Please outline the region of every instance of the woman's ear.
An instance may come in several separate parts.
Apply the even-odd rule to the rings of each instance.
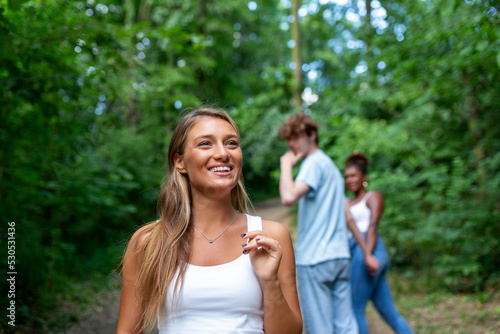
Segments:
[[[187,172],[184,166],[184,164],[182,160],[182,157],[177,153],[175,153],[174,158],[174,164],[177,170],[182,174],[186,174]]]

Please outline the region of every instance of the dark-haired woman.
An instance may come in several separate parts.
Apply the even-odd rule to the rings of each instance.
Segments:
[[[158,325],[160,333],[190,334],[197,333],[223,334],[236,333],[260,334],[301,333],[302,323],[296,287],[294,256],[290,235],[283,225],[246,214],[250,204],[243,185],[242,170],[242,155],[239,131],[233,120],[223,111],[210,108],[200,108],[186,114],[176,127],[169,147],[168,162],[168,179],[162,188],[159,199],[160,215],[158,221],[145,225],[132,236],[123,259],[122,289],[117,334],[142,333]]]
[[[354,312],[358,325],[360,334],[368,334],[368,326],[365,314],[366,306],[368,299],[372,301],[375,307],[384,320],[389,324],[396,333],[400,334],[413,333],[407,322],[399,313],[394,304],[386,277],[386,273],[390,265],[388,255],[384,244],[378,233],[378,225],[384,209],[384,202],[382,194],[378,191],[367,191],[367,172],[368,162],[366,156],[361,153],[355,153],[348,157],[345,170],[345,180],[346,188],[356,196],[352,199],[347,200],[348,213],[346,218],[354,220],[360,232],[365,235],[368,250],[378,259],[380,265],[376,272],[371,272],[365,267],[363,254],[353,238],[351,241],[351,254],[352,258],[350,278]]]

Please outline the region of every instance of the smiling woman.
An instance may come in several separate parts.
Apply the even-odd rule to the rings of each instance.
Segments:
[[[182,154],[178,153],[174,154],[174,160],[175,166],[181,174],[188,176],[191,190],[194,202],[200,196],[200,192],[204,194],[209,193],[219,196],[219,199],[226,196],[231,196],[231,191],[241,177],[242,154],[239,142],[239,134],[233,126],[228,122],[220,118],[210,117],[194,124],[186,139],[186,143]]]
[[[287,229],[277,222],[267,221],[247,214],[250,203],[243,184],[240,134],[234,121],[223,111],[211,108],[200,108],[186,114],[176,127],[169,148],[169,171],[158,201],[161,212],[158,220],[142,227],[132,236],[123,260],[122,292],[117,333],[141,333],[158,325],[160,333],[302,333],[302,323],[296,288],[294,256],[291,239]]]
[[[388,283],[386,278],[386,274],[390,266],[388,255],[384,244],[378,233],[378,226],[384,210],[384,203],[382,194],[378,191],[367,191],[367,173],[368,161],[364,153],[356,152],[347,157],[345,172],[345,184],[347,189],[354,194],[355,198],[346,201],[348,220],[353,220],[359,231],[364,234],[368,253],[373,255],[379,262],[378,268],[374,271],[367,268],[364,260],[365,254],[355,240],[351,238],[351,268],[350,277],[353,307],[360,334],[368,334],[369,329],[365,314],[367,303],[369,299],[383,318],[397,334],[413,334],[412,330],[405,319],[400,315],[393,301]]]

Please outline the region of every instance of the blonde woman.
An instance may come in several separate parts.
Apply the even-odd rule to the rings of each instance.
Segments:
[[[122,288],[117,334],[142,333],[157,326],[160,333],[302,333],[302,322],[296,288],[294,257],[291,239],[287,229],[277,222],[265,221],[247,214],[250,203],[243,185],[242,168],[242,155],[239,131],[233,120],[223,111],[211,108],[199,108],[185,115],[176,127],[169,147],[168,160],[168,176],[159,196],[160,217],[158,221],[145,225],[132,236],[123,259]]]

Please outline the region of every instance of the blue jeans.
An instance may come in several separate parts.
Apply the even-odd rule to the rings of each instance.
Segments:
[[[378,312],[387,323],[396,333],[401,334],[413,333],[407,322],[398,312],[394,304],[386,277],[386,273],[390,265],[388,255],[384,243],[378,236],[373,254],[380,261],[380,267],[374,276],[370,275],[365,266],[364,261],[364,256],[361,250],[357,245],[354,240],[351,240],[351,254],[352,258],[350,278],[352,291],[352,299],[355,316],[358,324],[360,334],[366,334],[369,332],[365,312],[368,300],[371,300]]]
[[[308,334],[358,334],[358,328],[352,311],[351,292],[349,281],[350,263],[349,259],[336,259],[309,266],[297,265],[297,271],[299,290],[299,294],[305,327]]]

